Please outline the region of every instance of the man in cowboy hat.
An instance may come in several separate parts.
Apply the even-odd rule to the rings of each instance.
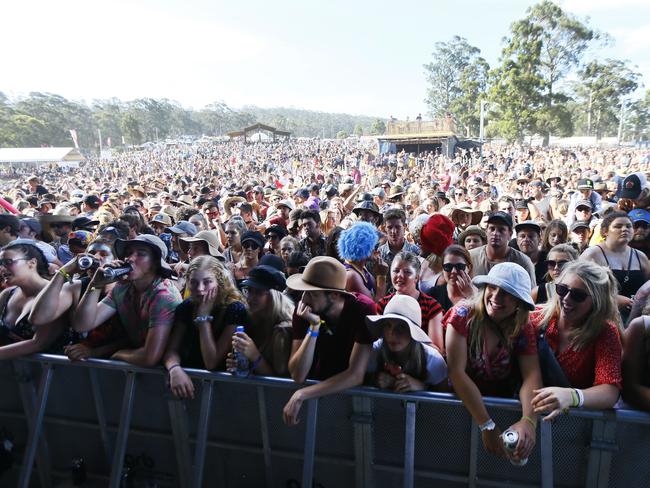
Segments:
[[[304,293],[295,310],[292,322],[293,334],[292,352],[289,362],[289,369],[292,379],[301,384],[306,378],[324,380],[319,383],[296,391],[284,408],[283,415],[286,424],[295,425],[298,421],[298,415],[303,401],[338,392],[362,384],[371,351],[372,339],[364,324],[365,316],[377,314],[375,303],[364,295],[346,292],[346,271],[344,266],[334,258],[323,256],[311,259],[302,274],[295,274],[288,278],[287,287]]]

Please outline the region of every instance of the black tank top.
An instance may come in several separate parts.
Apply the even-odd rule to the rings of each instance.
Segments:
[[[602,247],[600,245],[596,246],[600,249],[607,264],[610,268],[618,282],[620,287],[620,295],[631,298],[646,281],[644,272],[641,268],[640,260],[637,249],[630,248],[630,253],[626,270],[612,268]],[[639,266],[639,270],[631,270],[633,254],[636,258]]]

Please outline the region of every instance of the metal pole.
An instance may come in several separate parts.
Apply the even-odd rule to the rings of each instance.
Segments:
[[[405,404],[406,409],[405,430],[404,463],[404,469],[403,488],[413,488],[414,484],[414,469],[415,447],[415,433],[416,411],[416,403],[408,400]]]
[[[50,364],[45,364],[38,392],[34,415],[34,421],[32,427],[29,432],[27,443],[27,447],[22,467],[18,486],[22,488],[29,488],[30,482],[31,474],[42,428],[50,388],[53,374],[53,366]]]
[[[268,418],[267,413],[264,387],[258,385],[257,389],[258,405],[260,421],[262,442],[262,446],[264,458],[267,488],[273,486],[272,460],[271,455],[271,447],[268,426]]]
[[[621,105],[619,119],[619,123],[617,141],[617,145],[621,145],[622,141],[623,129],[624,119],[625,105],[625,101],[621,101]]]
[[[488,103],[487,101],[483,100],[480,103],[480,127],[479,140],[481,143],[484,142],[484,124],[485,112],[485,108]]]
[[[313,475],[315,448],[315,442],[317,418],[317,413],[318,399],[312,399],[308,401],[308,415],[305,435],[304,454],[303,468],[302,485],[303,488],[312,488],[313,482]]]
[[[187,414],[184,401],[171,397],[167,400],[170,420],[176,454],[177,465],[181,488],[188,488],[191,481],[191,461],[190,446],[188,440],[190,438],[189,433]]]
[[[541,439],[540,442],[541,464],[541,482],[542,488],[551,488],[554,486],[553,479],[553,457],[552,434],[552,422],[546,421],[540,421],[540,435]]]
[[[124,459],[126,450],[135,394],[135,387],[136,373],[129,370],[126,374],[126,380],[120,416],[120,422],[116,440],[110,477],[110,488],[119,488],[121,481]]]
[[[101,131],[99,128],[97,129],[99,141],[99,152],[101,158],[102,150],[102,140]]]
[[[204,380],[202,388],[201,405],[199,420],[197,428],[195,452],[194,461],[194,479],[192,485],[195,488],[201,488],[204,468],[209,422],[209,414],[211,406],[212,398],[213,385],[212,381]]]
[[[96,369],[89,368],[88,370],[89,378],[97,415],[97,420],[104,449],[107,460],[107,466],[112,467],[112,444],[108,433],[106,415],[104,407],[103,397],[99,386]]]

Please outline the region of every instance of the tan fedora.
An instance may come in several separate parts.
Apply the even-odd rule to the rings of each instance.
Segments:
[[[334,291],[343,293],[347,293],[346,288],[347,275],[345,267],[337,260],[331,257],[325,256],[319,256],[310,260],[303,273],[290,276],[287,280],[287,286],[292,289],[298,291]]]
[[[205,242],[208,246],[208,251],[210,255],[219,259],[224,260],[224,256],[219,250],[218,238],[215,232],[206,230],[198,232],[194,237],[181,237],[179,240],[179,244],[183,252],[187,253],[190,242]]]

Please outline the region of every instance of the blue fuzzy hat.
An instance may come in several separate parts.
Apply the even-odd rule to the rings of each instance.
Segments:
[[[337,245],[338,251],[341,258],[353,261],[358,261],[369,258],[374,250],[379,238],[377,230],[374,225],[366,222],[356,222],[349,228],[341,233]]]

